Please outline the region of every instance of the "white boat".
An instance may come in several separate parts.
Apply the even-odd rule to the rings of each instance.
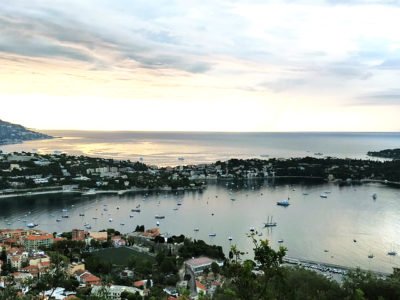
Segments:
[[[254,232],[255,230],[255,228],[254,227],[250,227],[249,230],[250,232]]]
[[[215,237],[216,235],[216,233],[209,233],[209,237]]]
[[[111,218],[110,217],[108,221],[111,222],[114,220]]]
[[[29,228],[33,228],[38,226],[38,224],[32,223],[28,223],[26,226]]]
[[[156,225],[159,226],[160,224],[159,220],[158,222],[157,220]]]
[[[232,241],[233,239],[230,235],[228,238],[229,241]]]
[[[96,195],[96,190],[95,189],[91,189],[88,191],[81,194],[86,196],[90,195]]]
[[[163,215],[155,215],[155,219],[165,219],[165,216]]]
[[[321,193],[320,196],[322,198],[328,198],[328,195],[325,193]]]
[[[56,219],[56,222],[61,222],[61,219]]]
[[[278,240],[278,243],[283,243],[284,241],[285,240],[282,239]]]
[[[199,231],[199,228],[195,228],[194,231],[197,232]]]
[[[285,199],[283,200],[277,201],[277,205],[279,206],[283,206],[286,207],[290,205],[289,200],[290,199]]]

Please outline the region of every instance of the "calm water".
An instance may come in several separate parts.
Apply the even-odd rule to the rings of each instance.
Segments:
[[[232,235],[234,244],[244,251],[252,251],[251,241],[245,236],[253,225],[276,247],[278,239],[283,239],[289,256],[389,272],[393,266],[400,267],[400,257],[387,257],[387,252],[395,248],[400,254],[400,189],[394,189],[379,185],[368,185],[340,188],[334,185],[304,186],[275,186],[250,184],[250,189],[230,192],[225,185],[210,185],[204,193],[190,192],[179,194],[152,194],[145,198],[141,195],[97,195],[90,198],[70,195],[44,196],[8,199],[1,199],[0,227],[24,227],[24,221],[39,223],[41,229],[59,232],[77,227],[82,229],[85,222],[90,223],[93,231],[113,227],[123,232],[130,232],[138,225],[144,224],[147,228],[156,226],[155,214],[166,215],[165,220],[160,220],[162,232],[187,235],[223,246],[225,251],[229,251],[230,243],[227,238]],[[168,133],[51,131],[50,134],[61,138],[0,147],[4,151],[35,151],[49,153],[58,150],[70,153],[110,158],[138,160],[142,158],[144,162],[159,165],[170,165],[213,162],[234,157],[240,158],[259,157],[266,155],[273,157],[295,157],[313,155],[318,152],[335,157],[366,158],[366,151],[400,147],[400,133]],[[261,228],[268,216],[272,216],[279,225],[271,230]],[[278,207],[275,202],[289,196],[292,204],[288,208]],[[62,209],[69,209],[70,218],[58,223],[56,219],[61,217]],[[142,213],[131,213],[130,210],[140,204]],[[326,200],[318,196],[325,191],[331,191]],[[207,235],[213,231],[218,235],[212,239]],[[379,195],[375,202],[371,196],[374,192]],[[371,252],[376,256],[372,259],[366,258]],[[201,230],[197,233],[192,230],[197,227]],[[84,217],[79,216],[80,212],[86,213]],[[185,157],[181,162],[177,157]]]
[[[234,237],[232,242],[245,251],[252,251],[251,242],[246,236],[251,226],[263,234],[262,238],[268,238],[274,247],[278,246],[277,241],[283,238],[289,256],[369,269],[390,272],[393,267],[400,267],[400,257],[389,257],[387,251],[394,249],[400,252],[400,190],[372,184],[354,187],[339,187],[335,185],[295,185],[290,187],[286,185],[274,186],[266,184],[249,183],[249,188],[231,191],[224,185],[211,184],[203,193],[196,192],[151,194],[146,197],[142,194],[119,195],[99,195],[87,197],[68,195],[53,195],[8,199],[1,199],[0,227],[18,228],[24,226],[24,221],[39,223],[39,229],[59,232],[76,228],[83,228],[85,222],[91,224],[93,231],[113,227],[125,233],[135,230],[136,225],[144,224],[148,228],[156,226],[155,214],[165,215],[165,219],[159,221],[162,233],[183,234],[215,244],[222,245],[226,253],[230,248],[229,236]],[[269,215],[279,224],[273,229],[262,228]],[[291,205],[286,208],[277,206],[275,202],[290,195]],[[62,209],[68,209],[69,218],[56,223],[56,218],[61,218]],[[138,205],[142,208],[140,213],[129,212]],[[320,198],[320,194],[326,191],[330,192],[327,199]],[[374,201],[370,196],[377,192],[378,198]],[[376,256],[371,260],[367,257],[370,252]],[[207,234],[216,232],[216,237],[210,238]],[[85,217],[80,217],[78,213],[84,213]],[[199,232],[194,232],[193,228],[199,228]]]
[[[326,156],[330,156],[354,158],[366,158],[366,153],[371,150],[378,150],[400,147],[400,133],[199,133],[143,132],[96,132],[74,131],[46,131],[50,135],[62,137],[57,139],[28,142],[17,145],[0,146],[2,151],[38,151],[44,153],[51,153],[55,150],[63,151],[73,154],[105,157],[109,158],[138,160],[142,158],[144,162],[159,165],[172,165],[213,162],[217,160],[226,160],[230,158],[243,158],[260,157],[260,155],[268,155],[272,157],[293,157],[312,156],[316,153],[322,153]],[[177,157],[184,157],[185,161],[179,161]]]

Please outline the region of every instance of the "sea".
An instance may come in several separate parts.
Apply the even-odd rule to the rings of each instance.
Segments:
[[[271,247],[285,246],[290,257],[390,273],[394,267],[400,267],[400,189],[376,183],[341,187],[332,183],[316,184],[305,182],[289,183],[276,181],[250,180],[239,187],[229,182],[210,182],[204,191],[166,192],[84,195],[70,194],[36,195],[1,199],[0,228],[22,228],[31,222],[39,224],[38,228],[52,232],[60,232],[90,224],[93,230],[114,228],[124,233],[132,232],[138,224],[149,228],[158,227],[166,236],[183,234],[194,239],[202,239],[211,244],[221,245],[227,254],[234,244],[251,259],[253,248],[252,240],[249,236],[250,229],[254,227],[256,239],[268,239]],[[0,150],[7,152],[18,151],[32,151],[42,153],[62,152],[119,159],[139,160],[159,166],[208,163],[231,158],[285,158],[310,156],[367,159],[366,152],[400,147],[400,133],[198,133],[176,132],[94,132],[72,131],[45,131],[58,138],[49,140],[33,141],[15,145],[0,146]],[[291,205],[287,207],[276,206],[276,202],[289,197]],[[271,219],[278,224],[272,228],[264,228],[264,223]],[[393,256],[386,255],[390,251],[397,251],[399,255]],[[61,218],[64,209],[70,218]],[[164,215],[165,219],[155,219],[155,215]],[[130,211],[140,206],[140,213]],[[326,193],[327,198],[320,198],[321,193]],[[374,257],[368,258],[371,253]]]

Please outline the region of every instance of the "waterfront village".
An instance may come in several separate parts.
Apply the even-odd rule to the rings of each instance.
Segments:
[[[212,164],[182,165],[171,167],[159,167],[145,164],[139,161],[135,162],[130,161],[67,155],[57,152],[50,154],[26,153],[0,153],[0,196],[40,192],[88,192],[92,193],[103,192],[120,192],[148,190],[169,190],[204,189],[208,181],[238,180],[249,179],[288,180],[305,179],[322,182],[327,181],[335,182],[341,185],[348,184],[355,184],[372,181],[396,185],[400,180],[400,160],[390,160],[384,161],[310,157],[286,159],[248,159],[244,160],[232,159],[224,162],[218,161]]]
[[[124,234],[109,228],[98,232],[70,228],[72,232],[52,233],[30,228],[0,230],[0,299],[239,299],[342,299],[346,295],[371,292],[368,288],[370,284],[377,286],[376,293],[386,293],[394,297],[382,299],[400,299],[400,271],[384,277],[357,270],[347,275],[345,271],[321,266],[283,267],[284,263],[300,264],[285,260],[285,247],[274,250],[268,246],[268,242],[255,239],[254,235],[248,235],[254,244],[254,261],[240,259],[243,253],[233,245],[227,259],[221,247],[181,236],[163,236],[158,228],[145,229],[143,225],[136,227],[136,231]],[[332,181],[341,184],[358,184],[364,181],[375,181],[395,185],[399,180],[399,161],[356,160],[328,158],[270,159],[266,160],[254,159],[242,160],[234,159],[224,162],[191,166],[161,167],[149,166],[141,162],[121,161],[109,159],[61,154],[21,153],[0,153],[0,198],[43,193],[99,193],[106,192],[121,193],[147,190],[167,190],[204,189],[211,180],[231,180],[238,183],[254,179],[271,180],[305,178],[318,182]],[[326,274],[337,273],[343,275],[343,286]],[[301,297],[301,293],[315,297]],[[276,278],[285,278],[284,284]],[[317,269],[320,274],[307,269]],[[354,298],[347,299],[376,299],[372,298]],[[281,298],[273,295],[287,295]]]
[[[136,231],[123,235],[112,229],[96,232],[75,229],[70,232],[60,234],[50,233],[35,229],[0,229],[0,248],[1,252],[0,263],[0,289],[12,288],[20,294],[37,295],[42,299],[79,299],[94,296],[90,299],[106,294],[110,295],[108,299],[147,299],[150,295],[158,299],[176,299],[181,294],[191,295],[195,300],[200,295],[212,295],[219,286],[223,285],[224,277],[219,273],[225,258],[221,247],[207,245],[203,242],[193,242],[182,236],[163,237],[158,228],[145,230],[143,226],[137,226]]]

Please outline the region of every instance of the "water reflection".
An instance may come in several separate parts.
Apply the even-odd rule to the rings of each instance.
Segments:
[[[392,267],[399,266],[399,258],[386,255],[392,246],[399,251],[400,225],[398,217],[400,206],[399,190],[373,184],[354,187],[340,187],[335,185],[285,184],[275,185],[261,181],[256,181],[245,184],[210,184],[204,192],[148,193],[116,195],[100,195],[84,197],[72,194],[34,196],[22,198],[1,199],[0,227],[18,228],[23,227],[28,223],[38,223],[40,229],[58,232],[75,228],[85,228],[85,224],[91,226],[92,230],[99,230],[112,227],[125,233],[133,231],[136,226],[143,224],[148,228],[155,227],[158,221],[162,233],[182,234],[224,246],[226,253],[232,243],[247,252],[252,252],[252,244],[247,235],[251,226],[263,238],[268,238],[274,248],[280,245],[279,240],[283,240],[283,245],[287,247],[289,256],[390,272]],[[290,207],[277,207],[276,202],[290,196]],[[271,228],[264,228],[264,224],[271,215],[278,226]],[[327,198],[319,197],[322,192],[329,192]],[[378,194],[378,200],[371,199],[373,192]],[[63,210],[67,210],[68,218],[62,218]],[[156,219],[155,215],[163,215],[166,219]],[[370,253],[374,254],[374,259],[367,259]]]

